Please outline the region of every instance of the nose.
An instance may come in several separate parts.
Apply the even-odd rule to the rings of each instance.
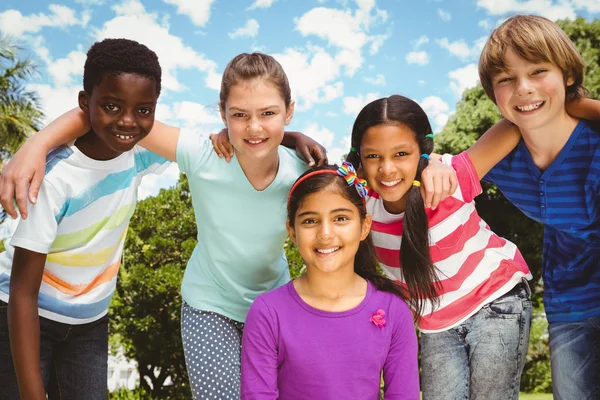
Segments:
[[[317,233],[317,238],[320,240],[325,242],[329,240],[333,237],[333,229],[331,222],[327,221],[322,221],[320,225],[319,229]]]
[[[136,127],[136,121],[133,112],[128,111],[124,111],[117,123],[117,126],[122,129],[132,129]]]
[[[248,124],[246,129],[248,133],[258,133],[262,131],[262,126],[259,120],[255,118],[251,118]]]
[[[515,92],[517,95],[521,96],[525,96],[531,94],[533,91],[533,87],[530,80],[525,78],[519,78],[517,82],[517,86]]]
[[[379,168],[379,172],[385,176],[388,176],[395,172],[396,172],[396,168],[395,163],[390,160],[385,160],[384,158],[381,163]]]

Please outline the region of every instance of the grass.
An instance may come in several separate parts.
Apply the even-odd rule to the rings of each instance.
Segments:
[[[551,400],[553,399],[552,394],[532,394],[520,393],[519,398],[521,400]]]

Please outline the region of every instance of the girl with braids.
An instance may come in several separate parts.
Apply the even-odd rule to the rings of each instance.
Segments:
[[[358,179],[351,164],[345,162],[342,167],[332,166],[317,167],[304,173],[292,187],[288,198],[287,229],[306,264],[306,274],[281,287],[258,297],[251,307],[246,320],[242,349],[242,398],[246,400],[262,399],[379,399],[381,372],[385,383],[385,399],[419,399],[417,343],[410,310],[404,300],[401,287],[379,274],[370,235],[371,217],[366,213],[365,200],[367,193],[365,182]]]
[[[467,151],[456,156],[443,155],[441,162],[454,169],[458,179],[458,189],[435,209],[425,208],[420,192],[421,172],[427,167],[433,147],[433,133],[426,114],[417,103],[407,98],[395,95],[373,101],[360,112],[353,127],[350,153],[347,159],[366,179],[371,190],[366,201],[367,211],[373,218],[372,228],[375,251],[381,267],[390,278],[397,281],[407,297],[421,331],[423,400],[465,398],[516,399],[528,344],[531,315],[530,291],[527,282],[531,277],[528,267],[516,246],[493,233],[476,212],[474,198],[482,192],[479,181],[493,165],[512,150],[519,139],[518,130],[504,123],[492,129]]]

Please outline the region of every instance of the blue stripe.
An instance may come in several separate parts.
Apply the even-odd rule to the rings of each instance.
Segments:
[[[95,317],[105,312],[108,308],[114,291],[104,299],[94,303],[86,304],[76,304],[64,302],[43,293],[38,293],[38,308],[55,313],[67,317],[79,319],[86,319]],[[10,276],[4,273],[0,274],[0,291],[9,294]]]
[[[69,158],[73,154],[73,150],[69,147],[64,145],[56,148],[52,150],[47,154],[46,161],[45,175],[49,174],[50,171],[62,160]]]
[[[168,161],[168,160],[154,153],[147,150],[143,150],[135,153],[135,164],[137,168],[138,173],[148,169],[151,165],[156,164],[161,165]]]

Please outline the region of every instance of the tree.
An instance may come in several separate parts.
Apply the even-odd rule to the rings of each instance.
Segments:
[[[113,342],[123,347],[127,357],[137,361],[141,387],[154,398],[170,399],[190,398],[190,394],[180,332],[180,316],[182,301],[179,293],[184,270],[195,246],[197,233],[187,178],[182,174],[176,188],[161,191],[158,196],[140,201],[131,221],[124,252],[124,263],[119,274],[117,289],[110,308],[110,326]]]

